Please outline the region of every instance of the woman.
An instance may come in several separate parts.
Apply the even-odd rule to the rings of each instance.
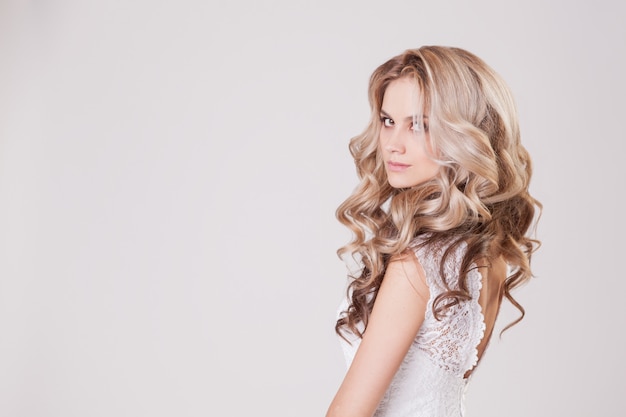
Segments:
[[[532,162],[521,142],[516,110],[510,91],[500,77],[477,56],[458,48],[427,46],[394,57],[373,71],[368,89],[372,115],[366,131],[350,141],[350,148],[361,183],[337,211],[337,218],[355,234],[353,240],[337,252],[341,255],[352,255],[363,268],[352,280],[336,326],[350,367],[327,413],[327,417],[386,416],[456,416],[463,416],[463,396],[468,380],[488,345],[503,296],[520,309],[522,319],[525,312],[512,296],[510,291],[531,278],[530,259],[539,242],[527,236],[540,205],[528,192]]]

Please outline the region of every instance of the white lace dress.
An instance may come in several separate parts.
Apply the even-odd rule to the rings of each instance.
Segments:
[[[464,378],[465,373],[476,365],[478,360],[478,346],[485,333],[484,319],[478,300],[482,284],[480,271],[473,269],[468,275],[468,287],[473,299],[450,308],[440,321],[436,320],[432,311],[432,304],[437,295],[445,291],[439,271],[439,264],[443,251],[426,248],[415,249],[416,255],[425,272],[430,294],[424,321],[414,341],[376,411],[374,417],[460,417],[464,415],[464,395],[468,380]],[[457,277],[462,258],[466,248],[464,244],[446,260],[445,269],[448,279]],[[351,345],[340,338],[344,354],[349,368],[361,340],[353,336]],[[344,311],[348,305],[345,299],[338,311]]]

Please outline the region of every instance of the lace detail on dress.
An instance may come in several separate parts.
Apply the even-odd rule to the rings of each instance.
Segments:
[[[469,291],[472,299],[467,302],[463,302],[448,309],[440,315],[440,322],[435,318],[432,309],[433,303],[437,296],[446,291],[444,279],[440,274],[440,262],[443,256],[444,249],[419,248],[414,251],[425,272],[429,288],[431,293],[427,308],[425,319],[414,343],[417,348],[425,352],[443,369],[461,376],[474,367],[478,361],[478,346],[483,337],[486,328],[481,307],[478,301],[482,285],[481,274],[475,266],[469,271],[467,278]],[[445,276],[449,285],[454,289],[453,283],[457,279],[461,262],[467,246],[462,244],[456,251],[448,256],[444,265]]]
[[[441,315],[441,321],[436,320],[432,312],[432,305],[436,297],[447,289],[439,272],[439,267],[445,248],[435,248],[431,246],[415,246],[414,251],[425,272],[430,294],[424,321],[414,341],[377,409],[374,417],[458,417],[464,414],[464,395],[468,380],[464,378],[465,373],[478,363],[478,347],[485,333],[485,325],[481,307],[478,301],[482,285],[480,272],[475,268],[468,273],[468,287],[472,299],[451,308]],[[444,266],[445,275],[450,285],[457,280],[462,259],[466,251],[466,245],[462,244],[454,252],[449,255]],[[352,346],[340,338],[348,367],[361,341],[355,336],[351,338]],[[345,299],[339,311],[344,311],[348,304]]]

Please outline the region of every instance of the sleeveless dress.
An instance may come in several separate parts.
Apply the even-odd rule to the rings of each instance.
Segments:
[[[443,280],[439,272],[439,266],[445,248],[426,247],[413,249],[424,270],[430,294],[424,321],[417,335],[373,416],[378,417],[462,417],[464,413],[464,397],[468,382],[463,376],[478,363],[478,346],[484,335],[486,326],[478,299],[482,285],[482,275],[476,268],[472,268],[467,277],[469,289],[472,299],[450,308],[440,317],[441,321],[436,320],[432,311],[432,303],[438,295],[445,291]],[[450,282],[456,279],[466,247],[463,243],[448,257],[444,266],[447,278]],[[361,339],[350,333],[346,333],[351,345],[341,338],[340,340],[346,361],[349,368]],[[338,313],[345,311],[349,301],[345,299],[339,308]]]

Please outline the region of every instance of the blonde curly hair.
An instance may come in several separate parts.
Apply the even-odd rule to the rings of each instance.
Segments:
[[[468,245],[458,282],[437,298],[432,307],[437,318],[447,308],[471,298],[465,280],[470,267],[502,256],[511,268],[504,284],[503,294],[522,314],[504,330],[523,319],[525,310],[513,297],[511,291],[532,277],[530,265],[531,256],[541,242],[527,236],[542,206],[528,191],[532,172],[531,159],[521,143],[515,103],[508,87],[498,74],[476,55],[459,48],[436,46],[425,46],[408,50],[384,63],[373,72],[369,84],[371,118],[365,132],[351,139],[349,146],[360,181],[354,191],[338,208],[336,214],[338,220],[353,232],[353,239],[337,251],[339,256],[351,255],[362,267],[359,275],[354,276],[348,288],[350,305],[335,324],[338,335],[347,329],[360,337],[359,322],[367,327],[368,319],[390,258],[401,254],[411,247],[419,236],[423,244],[445,245],[447,250],[442,261],[460,244]],[[385,90],[391,82],[408,76],[416,81],[422,96],[423,114],[428,114],[430,141],[440,168],[435,178],[412,187],[397,189],[388,184],[383,161],[379,151],[380,113]]]

